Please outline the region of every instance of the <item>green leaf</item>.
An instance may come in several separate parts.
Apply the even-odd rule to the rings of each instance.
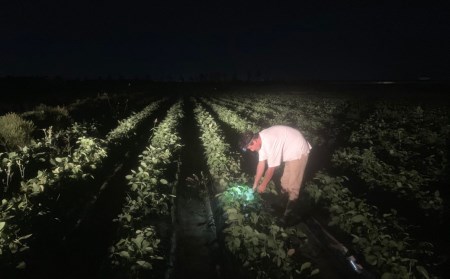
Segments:
[[[145,269],[152,269],[152,265],[149,262],[140,260],[140,261],[135,262],[137,263],[137,264]]]
[[[375,265],[376,265],[378,260],[376,256],[372,255],[367,255],[366,254],[365,259],[367,262],[368,263],[374,266]]]
[[[310,262],[306,262],[302,264],[300,270],[301,271],[305,270],[306,269],[311,267],[311,263]]]
[[[144,239],[142,236],[137,236],[134,240],[133,238],[133,242],[139,247],[141,247],[141,245]]]
[[[358,223],[362,222],[367,221],[367,218],[365,216],[361,215],[355,215],[357,216],[353,216],[351,220],[356,223]]]
[[[166,179],[160,179],[160,183],[165,185],[169,183],[168,182]]]
[[[128,259],[130,258],[130,256],[128,252],[127,251],[123,251],[119,253],[120,256],[125,258]]]
[[[422,266],[416,266],[417,271],[423,275],[426,279],[429,279],[430,278],[428,273],[426,269]]]
[[[0,222],[0,233],[5,226],[6,222]]]
[[[238,218],[238,215],[236,214],[230,214],[228,217],[228,218],[230,221],[235,220],[239,219]]]
[[[19,240],[22,240],[27,239],[33,235],[31,234],[27,234],[29,235],[25,235],[19,238]]]
[[[26,263],[23,261],[19,263],[16,267],[16,269],[25,269],[26,267]]]
[[[386,272],[387,273],[384,273],[381,277],[381,279],[393,279],[397,278],[394,274]]]
[[[255,237],[251,239],[253,240],[252,241],[253,245],[257,246],[259,242],[258,243],[258,239],[259,238]]]

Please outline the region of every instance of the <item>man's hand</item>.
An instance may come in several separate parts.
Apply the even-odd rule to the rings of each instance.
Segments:
[[[265,191],[265,187],[261,187],[261,186],[257,188],[258,193],[263,193]]]

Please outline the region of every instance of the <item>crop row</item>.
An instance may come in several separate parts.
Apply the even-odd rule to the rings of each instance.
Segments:
[[[134,278],[141,278],[154,268],[154,264],[167,258],[168,251],[161,247],[161,236],[154,223],[154,219],[159,219],[169,215],[173,196],[174,187],[177,183],[177,175],[167,175],[167,170],[177,165],[176,158],[178,153],[182,146],[177,130],[180,120],[183,116],[181,100],[170,108],[165,119],[154,129],[150,144],[140,155],[139,167],[126,176],[129,187],[126,193],[126,199],[122,211],[115,220],[119,225],[116,242],[110,249],[110,262],[114,270],[118,272],[113,276],[118,278],[122,276]]]
[[[263,204],[259,196],[254,196],[253,190],[244,184],[249,182],[249,178],[239,170],[239,162],[233,155],[229,145],[225,142],[219,127],[211,115],[198,103],[195,109],[196,118],[202,133],[201,139],[204,147],[210,173],[216,182],[217,200],[218,206],[222,214],[216,217],[221,224],[221,219],[224,225],[219,227],[225,246],[229,252],[246,270],[259,278],[272,278],[280,276],[303,278],[316,274],[318,270],[313,268],[312,264],[304,259],[299,262],[293,255],[297,252],[288,243],[289,237],[306,237],[297,227],[286,230],[278,225],[274,216],[262,210]]]

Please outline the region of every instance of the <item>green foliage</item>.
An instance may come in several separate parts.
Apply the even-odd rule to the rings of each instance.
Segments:
[[[291,257],[296,251],[286,245],[289,234],[281,227],[276,224],[276,218],[262,209],[261,197],[255,194],[251,188],[245,185],[234,185],[238,183],[244,183],[250,179],[240,169],[239,161],[230,150],[230,146],[225,141],[220,128],[214,119],[198,102],[194,111],[197,122],[202,133],[200,137],[203,143],[210,173],[214,181],[214,191],[220,193],[216,195],[222,209],[226,227],[223,231],[227,250],[242,262],[245,269],[251,272],[258,278],[306,278],[319,272],[309,262],[297,263]],[[219,115],[226,115],[223,120],[232,119],[238,121],[239,117],[234,117],[216,106]],[[240,121],[234,124],[235,128],[242,131],[251,127],[244,121]]]
[[[28,250],[27,240],[33,235],[31,234],[23,235],[21,228],[17,223],[17,219],[21,219],[26,218],[32,210],[32,206],[24,195],[12,198],[9,200],[5,199],[1,200],[0,207],[0,256],[3,263],[17,266],[17,268],[24,268],[24,262],[18,262],[14,260],[14,255]]]
[[[330,216],[329,226],[336,226],[353,237],[353,247],[363,255],[367,264],[376,268],[382,273],[384,273],[382,278],[421,278],[419,277],[412,277],[411,267],[417,267],[417,271],[423,274],[426,270],[422,267],[418,265],[418,259],[427,254],[431,254],[433,248],[430,243],[420,243],[423,247],[422,251],[413,245],[413,239],[410,237],[404,224],[399,221],[399,218],[394,210],[381,216],[376,207],[368,204],[363,200],[353,197],[348,188],[343,185],[347,178],[331,176],[322,171],[316,174],[313,181],[307,184],[305,188],[306,193],[315,199],[322,207],[327,208]],[[391,274],[398,274],[400,277],[389,277]]]
[[[129,269],[133,275],[137,275],[142,270],[149,269],[153,269],[152,261],[157,260],[163,260],[164,258],[160,256],[158,249],[161,240],[158,238],[154,227],[147,227],[140,230],[136,230],[133,235],[119,240],[114,246],[110,248],[110,253],[111,263],[115,266],[124,269]]]
[[[4,146],[6,150],[16,150],[27,145],[31,142],[31,135],[35,128],[35,126],[32,121],[25,120],[22,117],[15,113],[9,113],[0,117],[0,144]]]
[[[240,260],[245,268],[255,273],[256,278],[306,278],[314,275],[320,272],[309,262],[298,262],[293,257],[298,247],[293,248],[288,246],[288,239],[293,236],[306,238],[305,234],[297,228],[283,228],[276,224],[276,218],[263,209],[261,196],[253,193],[252,189],[244,185],[232,185],[224,192],[217,195],[220,205],[223,209],[226,226],[224,230],[226,248]]]
[[[132,115],[125,119],[119,121],[119,125],[115,129],[111,131],[107,134],[106,139],[110,142],[114,144],[118,144],[122,140],[130,137],[135,133],[134,131],[139,123],[151,115],[160,105],[162,101],[158,101],[153,103],[152,103],[146,107],[140,112]]]
[[[104,140],[82,136],[78,138],[76,143],[78,146],[70,155],[52,158],[50,158],[50,162],[53,166],[52,171],[38,171],[37,176],[21,182],[21,191],[29,194],[30,195],[37,195],[45,190],[46,187],[53,186],[56,181],[60,180],[64,177],[72,179],[83,179],[92,178],[92,173],[108,154],[104,146]]]
[[[82,170],[89,169],[96,169],[98,164],[102,162],[103,158],[107,157],[107,153],[103,145],[104,141],[94,138],[89,138],[83,136],[77,139],[78,148],[74,150],[72,154],[67,157],[58,157],[50,161],[55,167],[52,171],[54,174],[59,175],[64,172],[69,173],[69,176],[73,178],[85,178],[90,175]]]
[[[20,178],[24,179],[25,173],[25,167],[28,162],[29,156],[27,147],[23,147],[19,151],[9,152],[0,152],[0,172],[1,182],[6,186],[3,192],[8,192],[8,189],[14,175],[18,170],[20,174]]]
[[[370,189],[380,188],[387,192],[391,192],[400,198],[416,202],[419,208],[426,214],[440,214],[444,208],[444,202],[439,189],[433,185],[445,179],[445,174],[448,167],[448,138],[450,134],[450,116],[445,108],[431,107],[424,109],[420,106],[400,105],[381,102],[376,104],[373,111],[367,113],[367,117],[354,128],[349,134],[347,146],[342,146],[334,152],[332,162],[339,170],[350,174],[351,176],[361,178]]]
[[[169,215],[172,187],[175,182],[169,181],[163,177],[168,164],[173,163],[174,154],[178,152],[182,146],[177,131],[179,120],[183,117],[180,101],[169,110],[166,118],[155,128],[151,143],[139,156],[141,159],[138,167],[125,177],[128,182],[129,188],[126,194],[127,196],[121,212],[115,220],[119,225],[119,240],[110,250],[111,264],[133,278],[142,277],[143,271],[152,269],[155,261],[163,260],[164,256],[159,249],[161,241],[157,230],[152,226],[148,224],[153,217]]]
[[[194,110],[195,116],[202,134],[199,138],[202,140],[207,158],[207,163],[209,167],[209,171],[213,179],[214,189],[216,193],[224,191],[232,181],[245,183],[247,179],[240,169],[239,161],[236,155],[231,153],[229,144],[224,142],[225,140],[219,127],[212,116],[207,112],[204,109],[199,103]]]

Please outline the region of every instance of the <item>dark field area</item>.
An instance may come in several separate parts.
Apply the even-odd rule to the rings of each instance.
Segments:
[[[450,94],[450,82],[432,82],[428,81],[418,82],[408,82],[404,81],[394,82],[371,82],[359,81],[355,82],[309,81],[295,83],[291,82],[207,82],[200,83],[180,82],[158,82],[142,80],[87,80],[83,81],[75,80],[49,79],[39,78],[2,78],[0,82],[0,90],[2,94],[2,101],[0,107],[0,112],[3,113],[9,110],[14,111],[26,111],[41,103],[49,105],[66,105],[79,98],[94,97],[101,93],[137,94],[161,96],[166,94],[203,96],[216,95],[221,93],[234,94],[247,94],[284,93],[326,96],[364,98],[368,100],[375,99],[385,99],[408,102],[434,102],[438,103],[449,102]]]

